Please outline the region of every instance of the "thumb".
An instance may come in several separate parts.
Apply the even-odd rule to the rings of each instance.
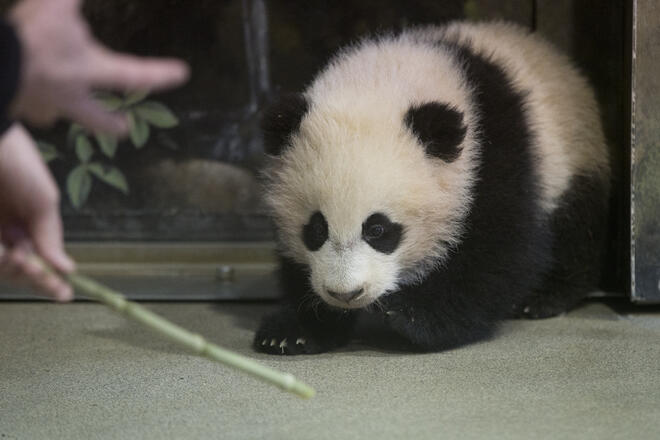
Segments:
[[[29,226],[30,236],[38,254],[47,262],[60,272],[69,273],[75,271],[75,263],[67,255],[64,250],[63,243],[63,236],[61,219],[56,209],[52,209],[35,218]]]

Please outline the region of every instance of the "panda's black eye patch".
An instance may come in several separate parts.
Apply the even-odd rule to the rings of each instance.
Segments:
[[[373,249],[386,254],[390,254],[395,251],[401,241],[403,233],[403,227],[401,224],[392,222],[387,216],[381,213],[376,213],[369,216],[362,225],[362,237]]]
[[[328,238],[328,225],[325,218],[321,212],[318,211],[313,213],[307,224],[303,226],[303,241],[306,247],[311,251],[315,251],[321,248],[322,246]]]

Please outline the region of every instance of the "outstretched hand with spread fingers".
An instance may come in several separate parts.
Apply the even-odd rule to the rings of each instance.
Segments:
[[[188,69],[185,63],[175,59],[145,58],[112,52],[94,39],[80,12],[80,0],[22,0],[10,12],[8,18],[15,28],[22,48],[20,86],[11,108],[12,116],[39,126],[48,126],[61,116],[71,119],[91,130],[120,135],[129,130],[125,115],[109,112],[93,99],[92,91],[100,89],[131,90],[155,90],[176,86],[188,78]]]

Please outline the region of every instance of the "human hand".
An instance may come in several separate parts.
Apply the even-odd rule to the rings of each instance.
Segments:
[[[40,290],[59,301],[70,301],[73,297],[72,288],[56,275],[46,273],[42,268],[29,258],[30,252],[36,252],[46,261],[60,271],[67,273],[74,270],[74,264],[64,252],[62,226],[59,211],[59,194],[56,184],[40,156],[35,144],[23,127],[15,123],[0,139],[0,278],[5,278],[13,282],[27,283]]]
[[[22,0],[11,10],[8,18],[15,28],[22,46],[22,60],[19,89],[11,108],[12,116],[40,126],[50,125],[60,116],[74,120],[89,129],[118,135],[127,132],[128,124],[124,115],[109,112],[92,98],[92,89],[103,88],[126,90],[155,90],[177,85],[187,80],[188,70],[186,64],[178,60],[143,58],[112,52],[94,39],[79,10],[81,0]]]

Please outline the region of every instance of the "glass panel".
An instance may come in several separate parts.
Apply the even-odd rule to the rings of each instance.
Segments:
[[[190,82],[180,89],[147,97],[102,94],[99,98],[113,108],[120,105],[130,110],[134,122],[131,137],[117,143],[84,131],[68,123],[59,123],[53,130],[32,132],[52,158],[49,164],[62,190],[62,211],[68,240],[208,241],[269,240],[272,234],[259,194],[257,172],[262,160],[262,147],[258,128],[259,112],[265,102],[281,90],[300,90],[336,49],[363,35],[377,31],[397,29],[409,24],[438,23],[462,16],[464,6],[462,1],[390,1],[385,8],[381,2],[322,1],[290,2],[267,2],[263,0],[143,2],[126,0],[109,3],[98,0],[84,2],[84,11],[96,36],[111,48],[143,55],[176,56],[189,61],[193,73]]]
[[[271,232],[258,196],[256,172],[262,154],[257,124],[259,104],[270,88],[267,66],[266,14],[264,1],[211,1],[190,3],[185,1],[163,2],[122,1],[111,4],[97,0],[85,2],[85,13],[97,38],[114,49],[145,55],[177,56],[191,64],[193,74],[189,83],[180,89],[141,99],[137,96],[102,95],[100,99],[112,106],[122,103],[130,111],[134,122],[130,138],[119,142],[116,147],[106,139],[78,131],[69,124],[61,123],[52,131],[35,133],[36,137],[55,146],[58,156],[50,165],[62,189],[63,197],[62,211],[68,240],[261,240],[271,238]],[[81,166],[91,148],[93,152],[88,162],[104,166]],[[122,191],[121,175],[125,176],[126,188]],[[111,169],[115,180],[107,178]]]

